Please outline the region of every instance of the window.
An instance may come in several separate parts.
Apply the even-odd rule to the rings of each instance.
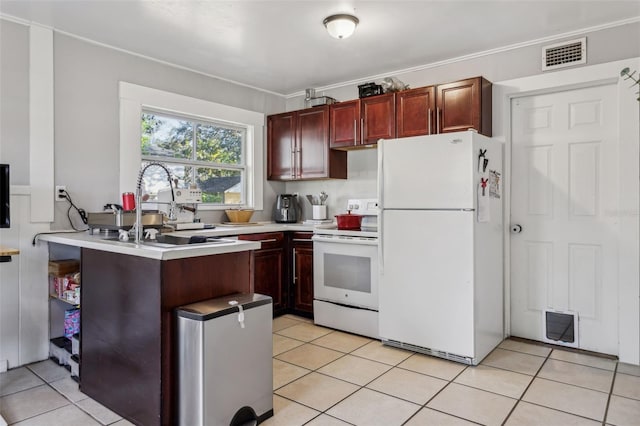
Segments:
[[[150,161],[160,161],[167,165],[177,183],[177,188],[187,188],[194,185],[203,191],[203,203],[222,205],[245,205],[246,163],[245,159],[247,126],[234,126],[219,122],[198,120],[187,117],[170,116],[166,114],[143,110],[141,117],[141,156],[143,163]],[[150,195],[149,200],[156,200],[158,190],[168,189],[168,182],[163,173],[153,173],[144,176],[145,193]]]
[[[263,150],[264,114],[121,81],[119,86],[120,108],[120,192],[134,192],[141,164],[150,161],[158,161],[167,165],[182,189],[194,183],[202,189],[204,202],[198,210],[222,210],[231,205],[262,210],[264,177]],[[165,174],[160,168],[152,167],[146,170],[144,178],[146,191],[155,195],[159,189],[168,188],[168,182]]]

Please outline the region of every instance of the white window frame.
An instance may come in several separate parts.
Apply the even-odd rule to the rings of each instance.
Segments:
[[[226,122],[233,125],[246,126],[247,130],[246,141],[246,194],[244,207],[263,211],[264,160],[263,138],[264,130],[264,114],[173,93],[120,81],[119,86],[120,110],[120,192],[134,192],[142,159],[140,146],[141,136],[141,115],[143,110],[152,110],[172,114],[183,115],[210,121]],[[223,210],[229,206],[203,204],[199,210]]]

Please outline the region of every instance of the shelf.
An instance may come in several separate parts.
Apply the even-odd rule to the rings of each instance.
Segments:
[[[78,308],[80,307],[80,303],[74,303],[71,301],[59,297],[55,294],[51,294],[49,295],[50,299],[55,299],[70,305]]]

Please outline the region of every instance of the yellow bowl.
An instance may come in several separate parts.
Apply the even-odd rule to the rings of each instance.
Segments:
[[[230,222],[249,222],[254,212],[254,209],[238,209],[234,210],[225,210]]]

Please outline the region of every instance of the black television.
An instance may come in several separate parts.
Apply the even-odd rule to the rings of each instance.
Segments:
[[[8,164],[0,164],[0,228],[10,228],[10,168]]]

